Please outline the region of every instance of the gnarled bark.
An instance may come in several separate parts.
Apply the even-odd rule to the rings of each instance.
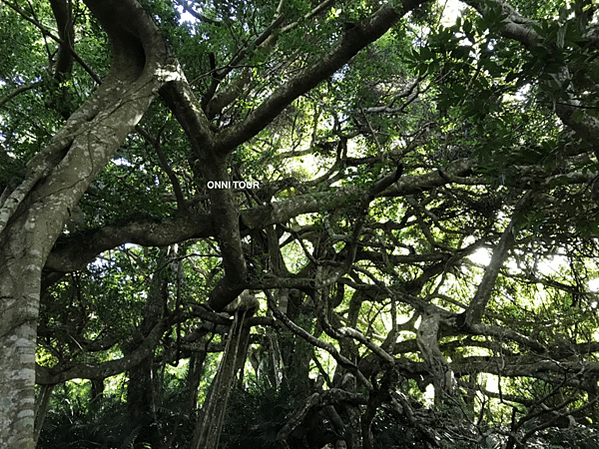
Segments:
[[[95,95],[70,117],[65,126],[47,147],[35,156],[29,164],[25,180],[6,199],[0,206],[0,344],[3,349],[0,353],[0,411],[0,446],[17,449],[32,449],[34,445],[34,398],[36,329],[39,305],[42,269],[53,245],[82,195],[99,172],[110,161],[111,157],[146,111],[161,85],[172,76],[168,52],[161,36],[141,6],[133,0],[87,0],[86,4],[108,32],[113,50],[113,65],[104,82]]]
[[[440,406],[444,401],[444,397],[448,396],[450,397],[455,394],[457,385],[454,374],[439,347],[439,334],[440,316],[435,314],[428,314],[423,316],[417,334],[417,343],[418,347],[427,367],[433,378],[433,383],[435,391],[435,403]]]

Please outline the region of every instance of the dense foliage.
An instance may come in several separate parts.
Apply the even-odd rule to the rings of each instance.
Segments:
[[[150,16],[186,76],[180,92],[166,83],[137,126],[86,189],[44,263],[37,333],[36,426],[39,448],[192,448],[205,438],[224,448],[599,448],[599,283],[599,148],[599,25],[596,5],[590,1],[470,0],[463,2],[335,1],[143,0],[143,10]],[[27,176],[29,163],[94,93],[111,66],[109,36],[81,0],[1,1],[0,17],[0,207],[8,207],[10,196]],[[368,34],[368,24],[403,11],[380,37]],[[337,64],[330,77],[317,73]],[[75,52],[63,55],[69,39]],[[201,152],[214,147],[214,158]]]

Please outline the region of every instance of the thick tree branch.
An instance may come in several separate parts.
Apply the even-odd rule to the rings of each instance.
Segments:
[[[160,91],[160,95],[172,111],[186,133],[190,141],[192,151],[201,153],[210,151],[214,144],[214,133],[210,128],[209,121],[204,112],[190,85],[187,81],[181,67],[177,67],[180,76],[178,80],[166,84]]]
[[[176,76],[171,68],[172,60],[164,41],[152,21],[138,3],[133,0],[85,0],[87,5],[107,31],[113,47],[113,64],[107,77],[94,96],[70,117],[62,131],[57,134],[50,145],[38,153],[29,164],[25,182],[20,189],[23,196],[7,209],[5,203],[2,208],[3,225],[0,231],[0,315],[4,317],[0,339],[0,386],[4,400],[2,411],[3,428],[0,437],[0,446],[32,449],[34,445],[34,404],[36,328],[39,312],[42,269],[51,250],[78,201],[146,111],[161,85]],[[8,324],[10,333],[4,328]],[[33,186],[31,180],[37,178]]]
[[[294,100],[307,92],[332,75],[344,65],[362,49],[379,38],[391,27],[398,22],[403,15],[420,5],[424,1],[416,0],[403,0],[400,8],[393,5],[384,6],[371,16],[344,33],[338,45],[320,60],[316,62],[278,89],[259,106],[241,123],[223,131],[219,136],[218,151],[222,154],[227,154],[234,150],[237,146],[255,136],[271,122],[286,107]]]
[[[417,344],[424,361],[433,377],[433,382],[435,390],[435,403],[441,404],[445,395],[453,396],[457,386],[454,375],[445,357],[439,347],[439,332],[441,317],[437,314],[424,314],[417,332]]]
[[[72,10],[72,5],[70,1],[64,0],[49,0],[57,23],[57,27],[62,44],[60,44],[55,66],[54,71],[54,78],[61,79],[62,75],[71,72],[73,66],[74,42],[74,34]]]
[[[468,328],[475,323],[479,323],[484,313],[494,288],[499,272],[508,256],[508,252],[512,247],[520,227],[523,216],[523,209],[529,204],[533,193],[530,191],[523,196],[515,207],[511,221],[505,229],[496,247],[493,252],[490,262],[477,289],[476,293],[464,315],[464,325]]]
[[[184,215],[158,221],[133,221],[121,226],[110,226],[97,230],[91,230],[84,234],[64,238],[59,241],[48,258],[45,268],[47,271],[68,272],[82,269],[102,252],[119,246],[126,243],[133,243],[145,246],[162,246],[180,242],[189,239],[216,236],[215,220],[211,214],[196,214],[190,213]],[[326,192],[301,195],[294,198],[240,211],[241,231],[242,235],[277,224],[285,224],[291,219],[303,214],[333,209],[345,204],[353,198],[359,198],[367,193],[362,189],[355,187],[339,188],[334,192]],[[425,191],[447,183],[446,179],[434,172],[416,176],[404,176],[391,187],[379,194],[386,196],[401,196]],[[470,170],[470,165],[461,162],[447,169],[447,173],[463,173]]]
[[[147,246],[165,246],[189,239],[207,237],[214,235],[214,229],[210,215],[186,215],[159,222],[153,220],[131,222],[121,226],[109,226],[93,231],[59,240],[49,256],[44,270],[58,272],[69,272],[82,269],[102,252],[117,247],[126,243],[132,243]]]

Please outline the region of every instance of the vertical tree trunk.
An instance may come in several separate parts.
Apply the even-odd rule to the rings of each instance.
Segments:
[[[34,248],[27,251],[28,240],[24,228],[11,242],[4,238],[0,243],[1,250],[0,261],[0,316],[2,320],[0,324],[0,410],[0,447],[19,449],[34,449],[35,350],[39,299],[39,285],[42,265],[40,259],[41,254],[36,258],[32,251],[40,252]]]
[[[281,336],[281,356],[284,367],[284,372],[281,384],[281,389],[289,392],[293,395],[301,395],[310,390],[310,380],[309,375],[310,365],[310,361],[313,355],[313,346],[302,339],[292,334],[290,331],[284,330]],[[296,321],[302,316],[302,325],[307,331],[311,333],[314,320],[313,312],[305,307],[305,295],[301,292],[297,290],[289,291],[287,306],[288,310],[287,315],[291,320]]]
[[[56,22],[59,36],[63,43],[59,47],[54,68],[54,77],[61,81],[63,74],[72,72],[73,64],[74,34],[74,27],[71,2],[66,0],[50,0],[50,2]]]
[[[129,381],[127,389],[127,404],[129,415],[129,423],[133,429],[139,429],[137,442],[145,443],[154,449],[159,449],[164,445],[160,434],[155,415],[155,393],[159,386],[154,374],[154,354],[152,353],[129,371]],[[168,292],[167,287],[167,278],[163,267],[167,266],[167,255],[166,249],[161,249],[157,264],[157,270],[153,275],[146,302],[142,321],[139,330],[139,338],[128,348],[133,352],[139,346],[152,330],[162,319],[165,313]]]
[[[104,380],[102,379],[92,379],[91,382],[91,390],[90,399],[93,403],[94,402],[101,400],[103,398],[104,390]]]
[[[258,307],[257,301],[253,296],[244,294],[240,297],[240,304],[235,304],[234,320],[231,326],[225,350],[217,373],[213,381],[202,408],[194,433],[191,449],[214,449],[218,448],[227,405],[237,372],[246,358],[249,341],[250,328],[245,323],[246,318],[250,317]]]
[[[47,411],[49,407],[50,399],[55,385],[41,385],[40,390],[39,397],[36,403],[35,420],[35,434],[34,439],[37,444],[43,425]]]
[[[456,393],[457,386],[456,381],[447,361],[439,348],[439,327],[440,315],[429,314],[423,316],[418,330],[417,339],[417,345],[421,352],[423,358],[433,378],[433,382],[435,393],[435,405],[438,407],[442,405],[448,397],[453,397]]]
[[[133,0],[86,0],[87,5],[106,30],[110,38],[113,51],[113,65],[99,91],[70,117],[65,126],[54,138],[51,143],[30,161],[25,178],[19,186],[1,196],[4,200],[0,207],[0,349],[0,447],[14,449],[34,449],[34,401],[36,336],[41,284],[41,273],[47,256],[80,198],[98,173],[102,170],[145,112],[162,84],[179,75],[172,69],[168,70],[169,56],[162,38],[141,6]]]
[[[202,374],[206,357],[206,352],[202,350],[201,351],[193,352],[189,360],[189,366],[186,378],[187,398],[187,404],[184,411],[185,413],[190,414],[196,409],[198,404],[199,388]]]

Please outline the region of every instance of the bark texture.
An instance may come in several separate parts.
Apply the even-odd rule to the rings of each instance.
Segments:
[[[42,270],[49,253],[80,198],[95,177],[103,168],[146,111],[161,85],[174,75],[168,52],[162,39],[152,22],[138,3],[132,0],[87,0],[86,4],[109,34],[113,51],[113,66],[96,94],[71,116],[64,127],[46,148],[36,155],[29,164],[26,177],[20,185],[2,197],[7,198],[0,206],[0,347],[0,429],[0,447],[19,449],[34,449],[34,400],[36,329],[39,306]]]
[[[160,322],[148,330],[143,344],[128,357],[108,363],[100,369],[80,367],[79,371],[56,373],[46,369],[35,369],[36,331],[43,269],[47,263],[62,265],[55,257],[48,259],[57,239],[85,191],[134,128],[159,92],[186,132],[191,144],[191,161],[201,167],[200,172],[206,180],[228,181],[228,158],[238,145],[257,135],[293,101],[331,76],[366,46],[380,37],[404,15],[422,2],[415,0],[405,0],[394,6],[383,6],[376,13],[344,31],[338,42],[326,51],[319,62],[308,67],[271,94],[241,122],[220,131],[211,129],[208,117],[184,76],[176,60],[170,56],[164,41],[145,10],[134,0],[86,0],[85,3],[107,33],[112,47],[112,66],[95,95],[69,117],[64,127],[45,148],[30,161],[26,177],[21,184],[0,196],[0,340],[3,350],[0,354],[0,447],[30,449],[34,448],[34,381],[48,385],[74,377],[101,379],[112,373],[133,367],[149,355],[163,331],[164,323]],[[319,210],[324,202],[330,204],[346,198],[306,198],[297,203],[276,205],[250,211],[240,211],[230,191],[211,190],[212,209],[208,220],[185,218],[185,226],[172,222],[169,236],[157,224],[131,224],[128,236],[109,235],[105,230],[83,245],[93,250],[80,253],[69,263],[84,264],[97,251],[110,248],[120,237],[133,242],[136,235],[147,243],[163,245],[193,236],[212,235],[217,237],[226,274],[210,295],[208,304],[216,310],[223,310],[236,299],[248,284],[246,263],[241,242],[243,232],[248,232],[247,225],[260,227],[285,220],[306,210]],[[72,62],[72,20],[69,0],[52,0],[52,4],[60,30],[61,46],[56,69],[58,73],[70,70]],[[226,374],[222,391],[228,394],[232,374]],[[205,440],[218,441],[219,431],[211,430]],[[371,192],[354,192],[359,196],[372,200]],[[235,352],[237,361],[245,358],[244,350]],[[154,226],[155,235],[147,232],[147,226]],[[433,184],[446,182],[440,178],[430,180]]]

